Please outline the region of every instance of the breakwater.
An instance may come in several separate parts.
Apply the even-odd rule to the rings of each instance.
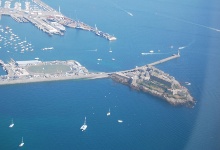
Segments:
[[[173,105],[182,105],[193,106],[195,102],[189,92],[187,88],[183,87],[175,78],[154,67],[153,65],[163,63],[176,58],[180,57],[179,52],[178,54],[144,66],[129,70],[109,73],[103,72],[90,72],[83,66],[78,62],[74,60],[62,61],[51,61],[43,62],[38,60],[20,61],[15,61],[12,59],[7,65],[0,59],[0,64],[7,73],[7,75],[0,76],[0,85],[25,83],[42,82],[79,79],[88,79],[111,78],[118,82],[129,86],[134,89],[142,91],[153,95],[165,100]]]

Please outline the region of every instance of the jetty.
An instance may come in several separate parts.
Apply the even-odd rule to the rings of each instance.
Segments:
[[[57,11],[45,3],[40,0],[32,0],[32,2],[30,2],[26,1],[24,9],[21,8],[23,8],[21,3],[19,2],[15,2],[13,9],[11,6],[11,1],[5,1],[5,3],[0,5],[0,18],[2,14],[3,15],[12,17],[15,21],[21,23],[25,23],[29,22],[31,23],[39,29],[48,34],[52,36],[52,35],[56,34],[57,35],[64,35],[65,33],[65,27],[73,28],[92,32],[96,35],[104,38],[110,41],[113,41],[117,39],[116,37],[108,33],[104,32],[100,30],[95,26],[95,27],[90,26],[83,22],[78,20],[74,20],[65,16],[60,11]]]
[[[179,51],[178,50],[178,54],[174,54],[171,56],[161,60],[148,64],[148,65],[153,66],[163,63],[170,60],[175,59],[181,56],[180,55]]]

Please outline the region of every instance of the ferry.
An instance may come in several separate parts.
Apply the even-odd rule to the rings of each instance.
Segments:
[[[13,119],[12,120],[12,121],[10,125],[9,124],[9,128],[12,128],[14,126]]]
[[[22,136],[22,141],[19,145],[19,147],[23,147],[24,143],[23,141],[23,137]]]
[[[84,122],[85,123],[81,126],[80,130],[85,131],[87,129],[86,120],[86,116]]]

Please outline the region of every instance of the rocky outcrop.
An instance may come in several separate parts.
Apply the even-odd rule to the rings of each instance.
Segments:
[[[189,107],[193,106],[195,102],[193,98],[190,94],[187,88],[180,85],[180,83],[173,77],[154,67],[150,66],[147,66],[140,69],[138,69],[126,72],[120,73],[115,73],[109,76],[113,79],[113,80],[118,82],[129,86],[133,89],[145,92],[158,97],[165,100],[171,104],[176,106],[179,105],[184,105]]]

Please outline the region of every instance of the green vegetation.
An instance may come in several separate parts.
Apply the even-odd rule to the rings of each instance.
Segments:
[[[50,65],[52,64],[46,64],[48,65],[43,65],[29,66],[27,67],[27,71],[33,73],[38,73],[53,74],[63,72],[63,73],[69,71],[70,71],[70,67],[67,65],[60,64],[56,64]]]

